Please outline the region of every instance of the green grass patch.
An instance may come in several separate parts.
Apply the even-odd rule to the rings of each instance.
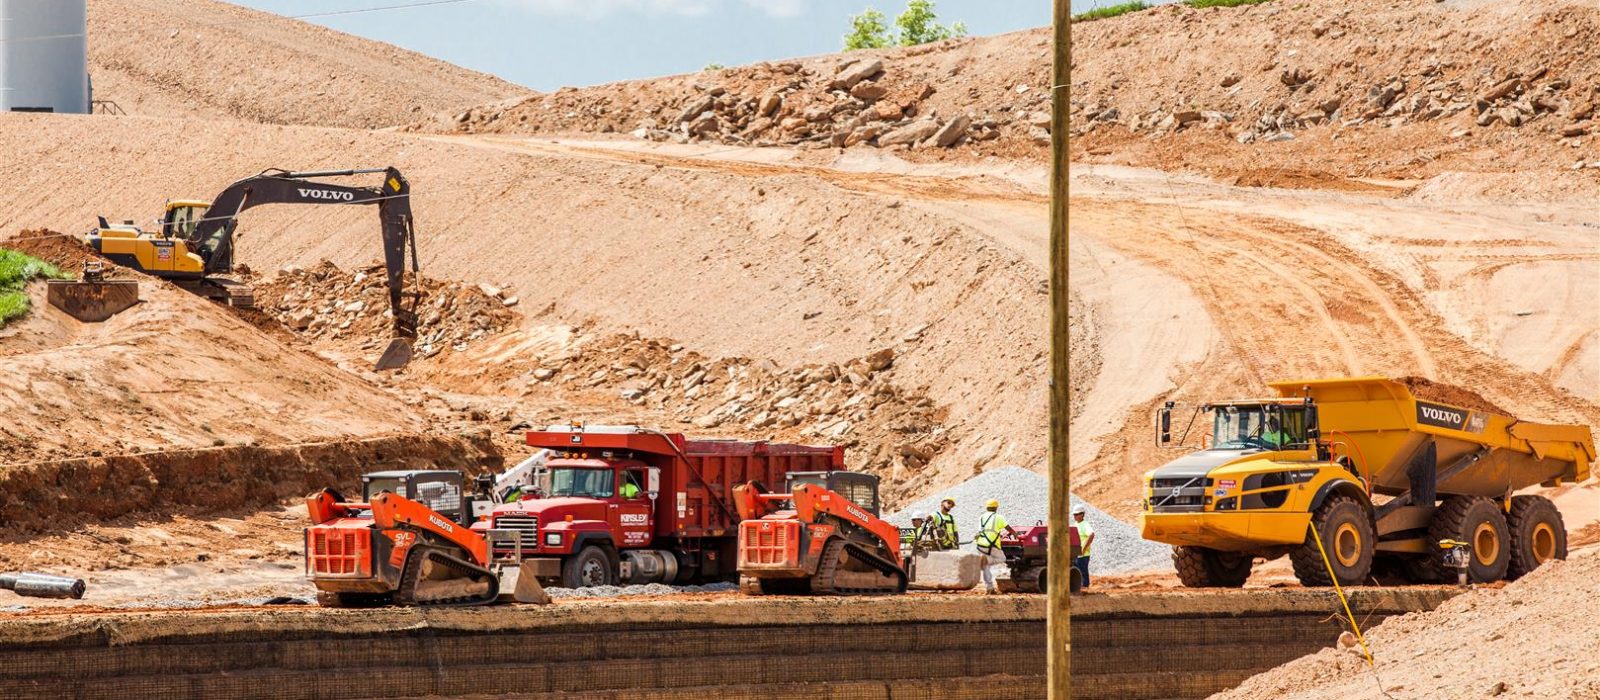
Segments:
[[[1109,6],[1096,8],[1071,17],[1074,22],[1098,20],[1114,17],[1133,12],[1140,11],[1150,8],[1151,4],[1142,0],[1136,0]]]
[[[4,327],[9,322],[26,314],[30,307],[30,299],[25,290],[27,282],[37,279],[70,279],[57,268],[49,263],[15,251],[0,249],[0,327]]]
[[[1192,8],[1233,7],[1260,4],[1271,1],[1269,0],[1184,0],[1184,4]]]

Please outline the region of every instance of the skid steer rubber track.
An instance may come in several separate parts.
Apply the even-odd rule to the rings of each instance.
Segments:
[[[452,555],[449,550],[432,546],[419,546],[412,549],[401,577],[400,587],[393,598],[397,604],[427,606],[462,606],[481,605],[494,602],[498,597],[499,579],[493,572]]]
[[[878,595],[904,593],[907,583],[905,573],[899,568],[855,544],[842,539],[834,539],[826,545],[818,571],[812,585],[813,592],[821,594],[844,595]]]

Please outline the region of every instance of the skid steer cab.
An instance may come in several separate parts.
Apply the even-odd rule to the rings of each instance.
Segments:
[[[385,471],[363,476],[363,500],[351,502],[332,489],[323,489],[307,498],[308,515],[313,524],[304,531],[305,574],[317,589],[319,603],[340,606],[384,605],[464,605],[492,603],[498,595],[500,577],[490,558],[487,534],[471,530],[473,498],[464,492],[464,475],[454,471]]]

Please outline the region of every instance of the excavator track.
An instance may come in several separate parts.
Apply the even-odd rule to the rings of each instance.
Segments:
[[[812,583],[813,592],[821,594],[846,595],[875,595],[903,593],[907,587],[905,573],[899,568],[855,544],[843,539],[834,539],[826,545],[818,571]]]
[[[448,550],[432,546],[417,546],[412,549],[394,599],[396,603],[403,605],[436,606],[468,606],[492,603],[498,598],[499,578],[493,572],[450,554]]]

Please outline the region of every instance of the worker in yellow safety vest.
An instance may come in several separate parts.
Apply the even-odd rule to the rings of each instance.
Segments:
[[[1000,542],[1002,535],[1015,532],[998,512],[999,502],[992,499],[986,502],[986,511],[979,519],[979,532],[974,540],[978,552],[984,556],[981,571],[986,594],[998,593],[992,566],[1005,564],[1005,558]]]
[[[1080,545],[1080,555],[1073,561],[1073,566],[1079,570],[1082,581],[1082,587],[1086,589],[1090,585],[1089,566],[1092,547],[1096,535],[1092,526],[1086,519],[1086,507],[1080,504],[1074,506],[1072,510],[1073,522],[1070,527],[1078,532]]]
[[[941,550],[949,550],[956,549],[959,544],[959,538],[957,526],[952,511],[955,506],[954,498],[947,497],[941,500],[940,509],[929,516],[929,528],[936,547]]]

